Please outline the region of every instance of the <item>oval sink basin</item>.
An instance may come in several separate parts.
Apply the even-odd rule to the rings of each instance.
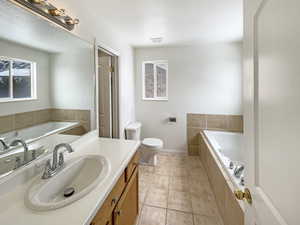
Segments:
[[[91,191],[105,179],[109,171],[109,165],[107,159],[101,156],[95,155],[89,155],[87,156],[80,157],[66,163],[65,168],[61,171],[51,178],[44,180],[39,177],[29,188],[25,196],[25,203],[29,208],[40,211],[52,210],[66,206],[88,194]]]

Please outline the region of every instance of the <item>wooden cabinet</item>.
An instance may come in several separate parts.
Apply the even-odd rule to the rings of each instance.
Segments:
[[[104,202],[102,206],[90,224],[91,225],[134,225],[138,214],[138,203],[139,205],[138,196],[138,164],[139,156],[137,152],[132,158],[130,162],[114,187]]]
[[[140,156],[138,151],[132,158],[127,167],[125,170],[125,176],[126,182],[128,182],[134,171],[138,164]]]
[[[94,218],[92,222],[91,221],[90,225],[113,225],[113,223],[112,216],[108,216],[110,217],[105,218],[107,217],[98,217],[98,219]]]
[[[135,193],[138,193],[138,180],[137,169],[135,169],[127,186],[124,193],[121,198],[114,212],[114,225],[131,225],[135,224],[135,221],[138,214],[138,195]]]

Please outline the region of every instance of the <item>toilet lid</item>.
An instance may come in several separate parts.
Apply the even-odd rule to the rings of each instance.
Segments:
[[[163,143],[162,140],[155,138],[145,138],[142,142],[143,145],[150,148],[161,148],[163,147]]]

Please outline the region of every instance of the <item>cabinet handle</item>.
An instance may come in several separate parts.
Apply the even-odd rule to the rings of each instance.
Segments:
[[[122,212],[123,211],[119,210],[116,212],[118,216],[120,216]]]
[[[113,198],[111,202],[111,206],[112,205],[116,204],[118,198]]]

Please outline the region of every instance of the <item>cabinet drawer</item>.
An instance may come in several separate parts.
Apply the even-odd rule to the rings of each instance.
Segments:
[[[128,182],[135,169],[138,165],[140,157],[140,153],[138,152],[136,152],[134,156],[132,158],[127,167],[125,171],[126,177],[125,175],[126,179],[126,182]]]
[[[116,184],[113,189],[104,202],[101,208],[96,215],[91,224],[92,225],[106,225],[107,221],[106,220],[111,217],[112,212],[120,198],[121,198],[122,192],[124,191],[126,183],[125,180],[125,174],[123,173]]]

